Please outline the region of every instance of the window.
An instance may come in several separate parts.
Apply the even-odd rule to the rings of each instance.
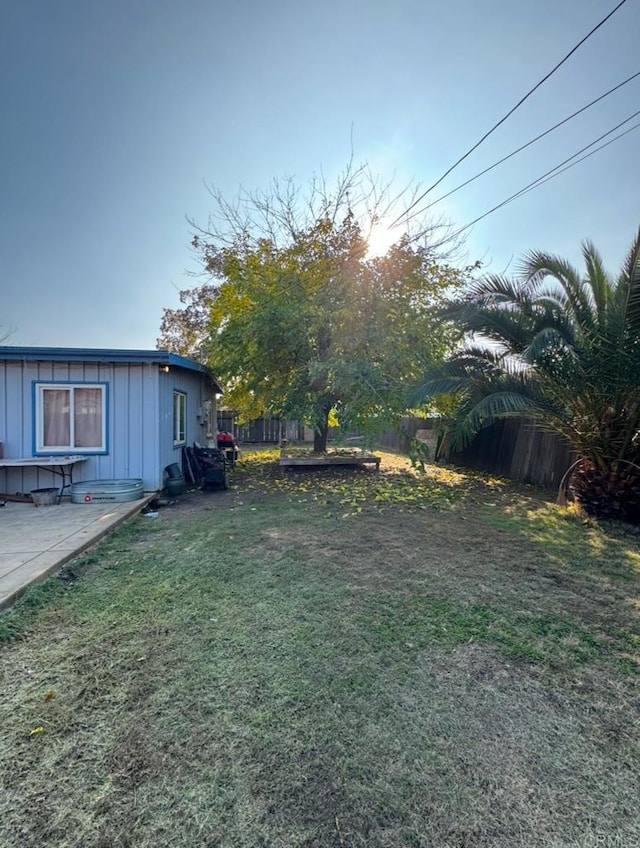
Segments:
[[[184,444],[186,440],[186,394],[179,391],[174,391],[174,400],[173,407],[174,413],[173,418],[174,422],[173,429],[173,437],[174,445]]]
[[[88,453],[106,453],[106,424],[107,384],[35,383],[35,413],[36,417],[35,438],[35,452],[51,454],[63,452]]]

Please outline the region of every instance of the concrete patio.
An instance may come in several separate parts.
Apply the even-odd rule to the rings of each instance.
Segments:
[[[58,505],[37,508],[30,504],[10,502],[0,509],[0,609],[9,605],[32,583],[56,571],[66,562],[92,545],[107,533],[129,518],[137,514],[156,496],[150,494],[141,499],[126,503],[73,504],[65,499]]]

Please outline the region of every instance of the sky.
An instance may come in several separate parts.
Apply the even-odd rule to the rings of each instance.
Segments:
[[[164,308],[179,306],[178,291],[198,284],[189,218],[204,224],[213,204],[206,185],[215,185],[231,200],[241,187],[264,189],[274,178],[290,175],[303,187],[320,170],[329,177],[342,171],[351,153],[382,178],[430,186],[617,4],[611,0],[263,0],[0,0],[0,333],[9,333],[3,344],[154,349]],[[492,272],[513,271],[525,250],[538,249],[560,254],[579,264],[581,240],[594,240],[612,272],[618,269],[640,224],[640,130],[636,130],[576,167],[476,224],[467,234],[466,255]],[[637,71],[640,0],[629,0],[527,102],[429,196],[439,196]],[[434,208],[457,227],[468,223],[640,108],[640,77],[565,126]]]

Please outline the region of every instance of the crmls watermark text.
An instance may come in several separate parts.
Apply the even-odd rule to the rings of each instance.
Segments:
[[[620,836],[604,834],[590,834],[584,838],[584,841],[577,842],[566,846],[566,848],[629,848],[630,843],[627,837],[620,835]]]

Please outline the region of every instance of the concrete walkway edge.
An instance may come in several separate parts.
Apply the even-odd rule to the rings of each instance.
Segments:
[[[45,541],[38,544],[29,537],[25,545],[30,545],[33,549],[25,552],[15,550],[3,553],[0,574],[0,611],[10,606],[34,583],[45,579],[58,570],[65,564],[86,551],[119,526],[143,510],[158,494],[154,492],[145,494],[142,499],[121,503],[114,503],[104,506],[63,504],[56,506],[39,508],[38,512],[20,514],[20,530],[24,533],[23,525],[31,519],[35,523],[45,510],[56,510],[55,517],[59,517],[54,530],[49,530]],[[76,520],[64,526],[71,509]],[[81,522],[76,519],[79,515],[83,516]],[[0,539],[4,535],[0,526]],[[19,508],[26,509],[25,505],[19,504]]]

